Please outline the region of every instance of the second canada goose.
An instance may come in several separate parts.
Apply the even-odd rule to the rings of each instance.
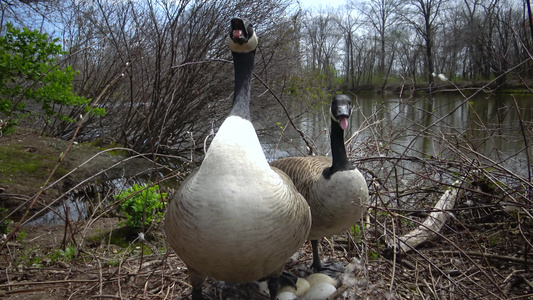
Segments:
[[[284,171],[293,181],[297,188],[310,205],[312,214],[312,226],[308,239],[311,240],[313,251],[313,262],[312,266],[317,273],[321,270],[322,266],[318,251],[318,239],[336,234],[350,227],[361,219],[366,209],[364,205],[368,200],[369,195],[366,181],[357,168],[348,160],[344,143],[344,131],[347,127],[351,111],[351,99],[345,95],[336,95],[332,101],[330,110],[331,118],[331,130],[330,135],[332,159],[323,156],[293,157],[282,158],[271,163],[271,165]]]
[[[165,218],[165,230],[169,244],[187,267],[189,279],[192,287],[192,300],[202,299],[202,285],[207,277],[230,282],[248,282],[267,277],[271,300],[275,299],[285,262],[298,250],[305,241],[311,226],[310,208],[287,175],[269,165],[250,119],[250,90],[257,38],[251,23],[246,19],[232,18],[229,36],[229,44],[233,55],[235,74],[235,86],[232,109],[215,136],[200,167],[184,181],[169,203]]]

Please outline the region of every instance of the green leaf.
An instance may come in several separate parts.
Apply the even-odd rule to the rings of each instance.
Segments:
[[[117,211],[125,215],[126,220],[123,224],[132,227],[141,227],[144,225],[149,225],[154,222],[159,222],[162,218],[162,214],[161,212],[165,205],[164,199],[166,198],[166,193],[160,193],[158,185],[151,186],[145,185],[142,186],[135,184],[131,187],[115,195],[115,199],[123,202],[117,207]]]
[[[58,38],[51,39],[47,34],[40,33],[36,30],[30,30],[26,28],[15,28],[11,23],[7,23],[5,35],[0,37],[0,113],[15,121],[26,116],[20,113],[25,101],[33,101],[40,104],[42,111],[32,111],[37,115],[41,115],[47,119],[54,117],[65,121],[74,122],[75,120],[58,112],[64,107],[85,107],[91,100],[74,94],[72,82],[77,72],[67,65],[62,68],[56,65],[56,60],[66,53],[58,42]],[[100,109],[95,112],[102,115],[106,110]]]

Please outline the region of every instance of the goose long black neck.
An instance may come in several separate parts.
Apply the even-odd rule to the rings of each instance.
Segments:
[[[345,170],[354,169],[353,165],[349,161],[346,152],[344,141],[344,131],[341,127],[340,124],[333,119],[331,119],[331,130],[330,137],[332,156],[332,166],[324,170],[323,174],[326,179],[329,179],[335,172]]]
[[[254,67],[255,50],[250,52],[244,53],[232,52],[235,72],[235,86],[232,110],[230,111],[230,115],[238,116],[248,120],[250,120],[250,98],[251,84],[253,65]]]

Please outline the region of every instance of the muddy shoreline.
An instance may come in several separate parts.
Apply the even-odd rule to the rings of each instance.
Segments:
[[[16,132],[0,137],[0,152],[3,156],[0,160],[0,205],[10,211],[16,210],[14,217],[21,214],[37,195],[38,197],[31,212],[38,210],[53,202],[66,193],[72,192],[89,191],[97,185],[121,178],[127,179],[150,174],[155,170],[154,162],[146,158],[128,156],[126,151],[113,147],[107,149],[87,143],[78,144],[74,143],[69,147],[69,142],[57,138],[42,136],[39,131],[20,127]]]

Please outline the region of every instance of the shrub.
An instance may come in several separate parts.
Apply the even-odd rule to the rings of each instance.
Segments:
[[[151,186],[134,184],[133,186],[115,196],[115,199],[122,202],[117,208],[117,212],[125,214],[125,222],[119,222],[120,227],[124,225],[134,228],[140,228],[146,225],[150,225],[154,222],[159,222],[163,216],[162,212],[166,204],[165,199],[167,195],[166,193],[161,193],[158,185]]]
[[[0,208],[0,234],[7,234],[9,231],[9,225],[10,225],[12,221],[11,220],[6,218],[9,212],[8,209],[1,207]]]
[[[68,261],[72,260],[75,256],[77,252],[77,248],[69,243],[68,247],[67,245],[64,250],[60,249],[50,253],[49,257],[50,257],[51,262],[62,261]]]
[[[5,35],[0,37],[0,131],[4,133],[9,131],[23,119],[33,114],[43,116],[45,121],[49,122],[52,117],[65,121],[74,122],[66,113],[60,113],[61,107],[76,106],[97,115],[102,115],[106,112],[103,108],[90,109],[88,105],[91,100],[76,95],[73,90],[72,82],[77,72],[73,70],[71,66],[67,66],[61,69],[55,59],[67,53],[62,50],[61,45],[57,43],[59,39],[52,39],[46,34],[41,34],[36,30],[32,31],[26,28],[18,29],[8,22]],[[37,102],[39,111],[27,108],[26,103]]]

